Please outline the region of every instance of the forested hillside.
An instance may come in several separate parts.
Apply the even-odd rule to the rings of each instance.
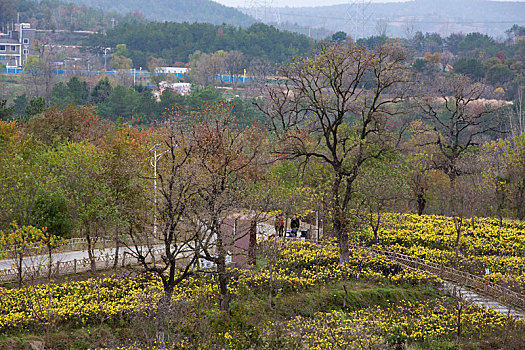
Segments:
[[[233,8],[228,7],[209,0],[129,0],[123,1],[101,0],[71,0],[71,2],[76,4],[99,8],[105,11],[115,11],[123,14],[137,12],[137,11],[144,15],[147,19],[162,21],[187,22],[191,23],[196,22],[203,22],[217,24],[227,23],[246,27],[255,22],[252,18]]]
[[[31,22],[34,28],[46,30],[78,30],[101,31],[112,27],[113,24],[139,20],[141,16],[137,13],[133,14],[121,15],[114,11],[105,11],[84,6],[79,6],[66,2],[54,0],[45,1],[23,0],[2,0],[0,3],[0,25],[6,25],[17,21],[18,14],[21,22]]]
[[[234,50],[240,51],[247,56],[265,58],[274,62],[283,62],[289,60],[293,57],[302,56],[312,48],[313,43],[307,36],[278,30],[273,27],[260,23],[255,24],[245,29],[224,25],[219,26],[210,24],[198,23],[189,24],[168,22],[163,23],[151,22],[149,23],[129,23],[118,26],[108,31],[106,35],[95,35],[91,37],[90,44],[97,46],[102,45],[114,47],[118,44],[126,44],[129,54],[135,66],[146,67],[146,61],[149,56],[160,57],[169,62],[187,62],[189,55],[197,51],[205,53],[213,53],[219,50],[229,51]]]

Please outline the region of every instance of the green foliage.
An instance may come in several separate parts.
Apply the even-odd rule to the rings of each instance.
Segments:
[[[239,26],[246,26],[252,24],[254,20],[240,11],[230,7],[225,6],[213,1],[207,0],[194,1],[192,0],[155,0],[145,3],[140,0],[130,0],[116,3],[112,0],[71,0],[72,3],[95,7],[107,10],[115,10],[122,14],[131,13],[136,13],[149,19],[161,22],[168,21],[192,23],[197,22],[205,22],[219,25],[225,23]],[[136,11],[140,8],[140,12]]]
[[[46,102],[44,98],[42,97],[37,97],[35,98],[34,98],[29,101],[29,105],[26,106],[25,111],[26,114],[29,118],[44,112],[46,108]]]
[[[199,50],[205,53],[212,53],[222,49],[228,51],[237,50],[249,57],[263,57],[275,62],[282,62],[289,61],[291,57],[302,56],[312,48],[312,42],[307,36],[277,30],[276,28],[260,23],[254,24],[246,29],[242,29],[226,25],[220,26],[202,23],[175,23],[169,22],[157,23],[140,23],[119,25],[108,31],[106,36],[95,35],[90,38],[91,45],[99,45],[102,41],[107,46],[116,47],[117,44],[125,44],[129,51],[129,55],[135,66],[147,67],[147,58],[151,56],[164,59],[168,62],[187,62],[190,55]]]
[[[51,192],[42,189],[37,195],[37,198],[32,209],[32,223],[34,227],[47,228],[47,232],[55,236],[66,237],[70,235],[72,228],[72,222],[67,201],[63,194],[57,191]]]
[[[346,41],[347,35],[346,33],[342,31],[339,31],[335,33],[331,36],[331,41],[337,43],[342,43]]]
[[[56,30],[91,30],[96,31],[108,29],[112,27],[112,18],[120,23],[140,20],[140,18],[131,14],[121,15],[111,9],[107,9],[106,12],[93,6],[77,6],[68,2],[56,0],[48,1],[22,0],[5,0],[0,3],[0,22],[5,23],[9,23],[17,21],[18,15],[22,22],[30,22],[39,29]]]
[[[421,73],[428,71],[430,64],[428,61],[422,59],[418,59],[414,62],[413,66],[414,70]]]
[[[16,96],[13,102],[14,111],[14,115],[19,118],[21,118],[25,116],[26,108],[29,102],[26,93]]]
[[[64,107],[72,103],[76,103],[81,105],[88,103],[89,94],[89,90],[86,81],[80,81],[77,77],[73,77],[65,84],[60,82],[54,86],[51,92],[51,105],[56,105]]]
[[[20,226],[14,221],[11,225],[11,230],[7,232],[0,231],[0,247],[10,247],[9,253],[12,258],[17,259],[24,256],[27,249],[32,248],[38,248],[38,244],[43,238],[43,229],[38,229],[32,226]]]
[[[114,121],[119,117],[122,117],[129,121],[135,112],[135,103],[137,100],[138,93],[133,89],[118,85],[113,90],[107,99],[96,107],[99,115]]]
[[[98,81],[91,92],[90,101],[91,102],[95,104],[99,104],[105,102],[105,101],[111,94],[113,90],[113,88],[110,83],[107,77],[107,76],[102,79]]]
[[[14,113],[15,112],[15,108],[13,106],[7,107],[7,100],[0,100],[0,120],[9,120]]]
[[[499,51],[506,46],[499,44],[492,38],[485,34],[477,33],[468,33],[465,37],[458,45],[458,50],[465,53],[470,52],[476,52],[481,59],[495,56],[498,51]]]
[[[466,75],[474,79],[482,79],[485,75],[485,70],[482,63],[478,60],[474,58],[459,58],[454,64],[454,72]]]

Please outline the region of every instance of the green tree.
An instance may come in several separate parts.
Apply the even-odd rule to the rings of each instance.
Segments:
[[[347,38],[347,34],[346,33],[342,31],[337,31],[339,32],[334,33],[331,37],[332,42],[341,44],[345,42]]]
[[[24,271],[23,259],[28,255],[30,250],[40,250],[40,243],[43,237],[43,230],[30,226],[23,226],[19,227],[14,221],[11,225],[11,230],[6,233],[0,230],[0,247],[7,248],[9,257],[13,259],[18,273],[18,287],[21,288],[23,281],[23,269]]]
[[[41,190],[37,195],[36,201],[32,210],[32,225],[36,227],[42,228],[42,236],[39,242],[47,247],[48,259],[48,277],[50,280],[52,271],[51,267],[53,262],[52,253],[54,248],[65,242],[64,238],[70,235],[72,228],[72,223],[68,205],[66,198],[59,192],[55,191]]]
[[[52,91],[51,89],[50,104],[52,106],[66,106],[72,102],[70,98],[68,89],[66,85],[62,82],[59,82],[53,86]]]
[[[103,117],[115,121],[120,117],[122,117],[126,120],[130,120],[134,113],[134,109],[138,97],[138,93],[134,89],[125,87],[121,85],[117,85],[113,90],[110,96],[102,103],[97,106],[98,114]]]
[[[94,252],[94,246],[100,236],[104,234],[104,227],[114,211],[112,204],[111,193],[103,179],[104,170],[103,163],[103,154],[100,149],[91,144],[85,143],[71,143],[67,144],[59,144],[46,154],[48,170],[56,179],[58,185],[66,197],[68,202],[70,211],[75,228],[87,241],[87,249],[92,272],[96,272],[96,264]]]
[[[12,106],[8,107],[6,106],[7,102],[7,100],[0,100],[0,120],[10,120],[15,111],[15,108]]]
[[[72,225],[71,217],[67,201],[64,195],[57,191],[41,190],[36,196],[36,200],[32,209],[31,220],[33,226],[38,227],[45,227],[49,233],[61,237],[67,237],[71,235]]]
[[[116,47],[115,51],[112,55],[112,65],[113,69],[130,69],[132,66],[132,61],[129,57],[128,59],[129,51],[127,48],[126,44],[117,44]]]
[[[481,79],[485,77],[485,70],[482,63],[478,60],[474,58],[459,58],[454,64],[454,72],[462,74],[468,76],[473,79]]]
[[[87,82],[79,80],[77,77],[72,77],[67,83],[67,88],[69,92],[69,95],[72,101],[70,101],[82,105],[88,103],[89,93],[89,89],[87,85]]]
[[[32,99],[31,99],[25,109],[25,112],[28,118],[30,118],[36,115],[40,114],[44,112],[46,108],[46,103],[44,98],[42,97],[37,97]]]
[[[113,88],[110,83],[108,78],[107,76],[102,79],[98,81],[96,85],[93,87],[90,98],[90,101],[95,104],[99,104],[105,102],[107,98],[112,94]]]
[[[27,98],[27,95],[25,93],[15,97],[14,102],[13,100],[14,113],[17,118],[23,118],[25,115],[26,106],[27,106],[29,102]]]

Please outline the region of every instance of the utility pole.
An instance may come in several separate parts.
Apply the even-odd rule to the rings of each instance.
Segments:
[[[110,48],[104,48],[104,70],[106,73],[107,69],[107,51],[109,51],[112,49]]]
[[[157,163],[161,156],[177,146],[176,144],[164,151],[159,154],[157,154],[157,150],[160,146],[160,144],[155,144],[150,150],[149,148],[149,152],[154,152],[153,158],[150,163],[154,169],[154,178],[153,176],[154,184],[154,211],[153,215],[154,219],[154,226],[153,235],[156,239],[157,237],[157,209],[158,205],[157,198]]]

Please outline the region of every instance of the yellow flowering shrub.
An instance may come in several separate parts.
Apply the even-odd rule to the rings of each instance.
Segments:
[[[379,241],[374,244],[372,233],[367,230],[361,232],[355,237],[358,244],[374,246],[375,248],[402,253],[449,266],[482,276],[492,281],[502,283],[520,292],[525,293],[525,226],[517,221],[504,221],[500,227],[498,219],[484,218],[461,219],[432,215],[424,215],[420,216],[409,214],[387,213],[384,218],[378,235]],[[459,241],[456,246],[458,226],[460,230]]]

